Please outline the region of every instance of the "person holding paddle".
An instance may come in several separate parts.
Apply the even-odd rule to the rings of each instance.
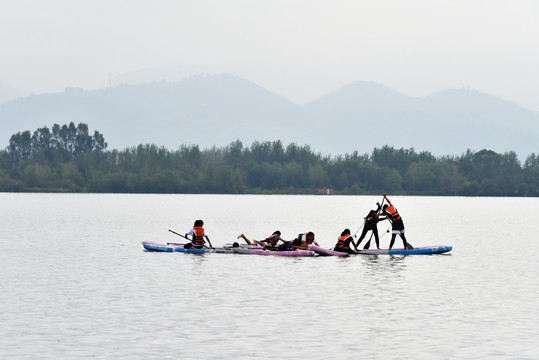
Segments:
[[[213,247],[209,238],[206,234],[204,230],[203,225],[204,224],[202,220],[196,220],[193,227],[185,234],[185,238],[189,239],[187,235],[191,235],[191,243],[184,244],[184,248],[187,249],[193,248],[196,249],[202,249],[205,242],[204,238],[209,242],[210,248],[214,248]]]
[[[385,218],[379,219],[379,211],[381,210],[381,206],[379,202],[377,202],[377,210],[371,210],[368,214],[364,219],[364,225],[362,233],[356,244],[354,244],[357,248],[366,235],[369,230],[372,231],[371,238],[374,234],[377,249],[380,249],[379,244],[379,238],[378,233],[377,224],[380,220],[384,220]],[[365,245],[363,249],[368,249],[370,246],[370,238]]]
[[[387,197],[385,193],[383,195],[388,204],[384,205],[382,213],[388,217],[386,217],[392,224],[392,237],[390,243],[389,250],[391,250],[396,238],[397,233],[401,238],[403,242],[404,249],[413,249],[413,246],[407,242],[404,234],[405,230],[403,221],[398,212],[391,202]]]

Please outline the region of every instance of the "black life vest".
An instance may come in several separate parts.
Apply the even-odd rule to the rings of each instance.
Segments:
[[[275,247],[277,244],[280,238],[280,235],[276,234],[272,234],[272,235],[265,239],[265,240],[270,242],[271,244],[271,246]]]

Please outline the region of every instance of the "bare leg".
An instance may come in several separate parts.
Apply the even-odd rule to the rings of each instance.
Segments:
[[[413,246],[411,244],[407,243],[407,241],[404,234],[400,234],[400,236],[403,242],[404,248],[405,249],[413,249]]]
[[[252,245],[251,241],[246,238],[244,234],[241,234],[237,237],[238,239],[243,238],[246,242],[247,244]]]
[[[396,236],[396,234],[392,234],[392,237],[390,243],[389,250],[391,250],[394,244]]]

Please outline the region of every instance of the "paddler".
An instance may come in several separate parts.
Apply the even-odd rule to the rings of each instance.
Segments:
[[[191,243],[184,244],[184,248],[187,249],[193,248],[196,249],[202,249],[205,242],[204,238],[209,242],[210,248],[214,248],[213,247],[209,238],[206,234],[203,227],[204,224],[202,220],[196,220],[193,227],[185,235],[185,237],[188,238],[188,235],[191,235]]]
[[[387,216],[387,218],[392,224],[392,237],[390,243],[389,250],[391,250],[394,244],[397,233],[401,238],[403,242],[404,249],[413,249],[412,245],[408,243],[405,237],[405,230],[403,221],[397,210],[390,201],[387,197],[385,193],[383,195],[388,204],[384,204],[382,213]]]
[[[279,240],[286,244],[286,240],[282,239],[281,236],[281,232],[278,230],[273,232],[274,233],[262,241],[254,240],[252,242],[248,239],[246,237],[244,234],[240,234],[237,238],[243,238],[250,246],[253,242],[253,244],[257,244],[264,247],[265,248],[271,247],[272,248],[276,248],[278,244]]]
[[[346,253],[355,254],[358,249],[354,241],[353,242],[353,238],[349,229],[345,229],[341,234],[341,235],[338,239],[338,241],[334,248],[335,251]],[[355,249],[355,251],[350,248],[350,243],[354,245]]]
[[[364,219],[364,225],[362,233],[355,246],[358,246],[365,237],[368,231],[370,230],[374,236],[377,248],[380,249],[379,244],[379,237],[377,228],[377,224],[380,220],[384,220],[386,218],[379,218],[379,211],[381,210],[381,206],[379,202],[377,202],[377,210],[370,210],[366,217]],[[365,244],[364,249],[368,249],[370,246],[370,240]]]

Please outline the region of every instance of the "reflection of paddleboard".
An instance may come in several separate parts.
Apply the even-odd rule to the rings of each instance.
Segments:
[[[288,256],[301,257],[310,256],[314,256],[314,252],[309,250],[304,250],[282,251],[264,250],[258,249],[234,248],[233,251],[236,253],[242,254],[261,255],[265,255]]]
[[[315,245],[311,245],[309,248],[309,250],[311,250],[321,256],[347,256],[350,254],[346,253],[340,252],[333,250],[326,249],[319,247]]]
[[[451,251],[453,246],[443,246],[439,245],[436,246],[417,247],[413,249],[407,249],[399,248],[390,250],[386,249],[376,249],[362,250],[358,251],[359,254],[378,255],[400,255],[398,254],[407,255],[435,254],[439,254]]]

